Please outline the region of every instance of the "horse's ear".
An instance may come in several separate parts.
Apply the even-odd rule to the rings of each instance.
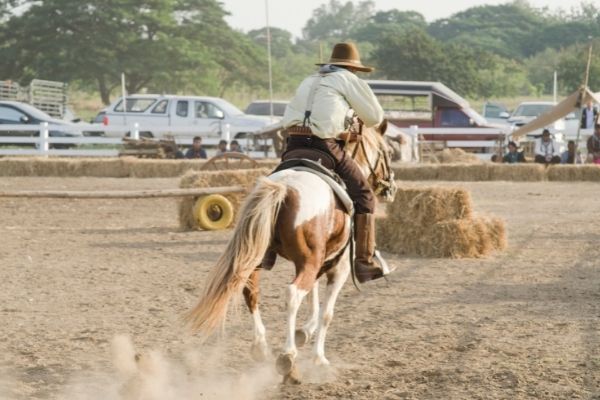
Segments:
[[[387,119],[383,119],[383,120],[379,125],[377,129],[378,132],[383,136],[385,133],[387,129],[388,125],[388,121]]]

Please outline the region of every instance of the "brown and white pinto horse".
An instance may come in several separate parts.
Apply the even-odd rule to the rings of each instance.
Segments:
[[[255,358],[264,359],[268,354],[265,330],[258,307],[259,276],[263,259],[268,252],[275,252],[295,264],[295,277],[288,287],[287,302],[287,339],[282,353],[277,360],[277,369],[284,377],[284,382],[299,382],[294,364],[298,346],[306,344],[316,332],[316,338],[313,350],[315,364],[329,364],[324,353],[325,336],[333,315],[335,302],[342,287],[351,272],[349,242],[351,231],[351,216],[344,211],[329,185],[317,176],[309,172],[290,170],[283,170],[259,181],[245,202],[232,237],[224,252],[210,272],[199,302],[186,316],[193,329],[207,335],[223,324],[231,297],[242,292],[254,320],[254,340],[251,352]],[[378,128],[363,129],[362,140],[347,144],[345,149],[356,161],[378,195],[380,191],[393,183],[393,174],[389,166],[389,149],[382,137],[388,124],[385,120]],[[296,330],[296,316],[303,298],[311,292],[312,313],[307,323],[300,329]],[[323,275],[327,276],[327,287],[323,310],[319,314],[318,279]]]

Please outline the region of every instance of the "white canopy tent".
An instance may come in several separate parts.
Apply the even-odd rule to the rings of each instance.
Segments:
[[[528,133],[545,127],[557,120],[564,117],[573,111],[577,109],[590,100],[600,104],[600,92],[594,93],[587,87],[582,87],[573,93],[550,110],[527,124],[512,132],[512,138],[515,140],[520,138]]]

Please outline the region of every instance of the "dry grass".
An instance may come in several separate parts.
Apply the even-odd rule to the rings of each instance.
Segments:
[[[180,188],[193,188],[212,187],[242,185],[249,190],[253,187],[259,177],[268,175],[272,170],[268,168],[258,168],[260,169],[237,170],[211,171],[188,171],[181,179],[180,184]],[[198,225],[193,215],[193,208],[198,198],[185,198],[180,201],[179,208],[179,220],[181,228],[187,230],[194,229],[198,229]],[[232,204],[236,213],[244,199],[245,195],[244,193],[223,194]]]
[[[388,205],[386,218],[378,220],[378,243],[382,249],[395,253],[428,257],[436,257],[469,258],[485,256],[496,250],[500,250],[506,248],[506,235],[503,221],[497,218],[473,215],[472,204],[469,192],[459,189],[427,188],[423,189],[409,189],[399,190],[393,203]]]

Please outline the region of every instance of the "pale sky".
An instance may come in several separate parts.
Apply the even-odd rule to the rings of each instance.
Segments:
[[[476,5],[495,5],[510,2],[506,0],[422,0],[418,1],[394,0],[375,0],[376,10],[384,11],[396,8],[402,11],[414,10],[422,14],[428,22],[438,19],[448,17],[455,13]],[[301,37],[301,30],[312,15],[312,11],[324,4],[329,3],[329,0],[268,0],[270,25],[287,30],[297,37]],[[226,19],[230,26],[244,32],[254,29],[258,29],[266,26],[265,0],[220,0],[226,10],[233,14]],[[553,10],[560,8],[567,10],[580,4],[582,0],[529,0],[530,5],[538,8],[547,7]],[[361,0],[354,0],[355,5]],[[348,0],[339,0],[344,3]]]

